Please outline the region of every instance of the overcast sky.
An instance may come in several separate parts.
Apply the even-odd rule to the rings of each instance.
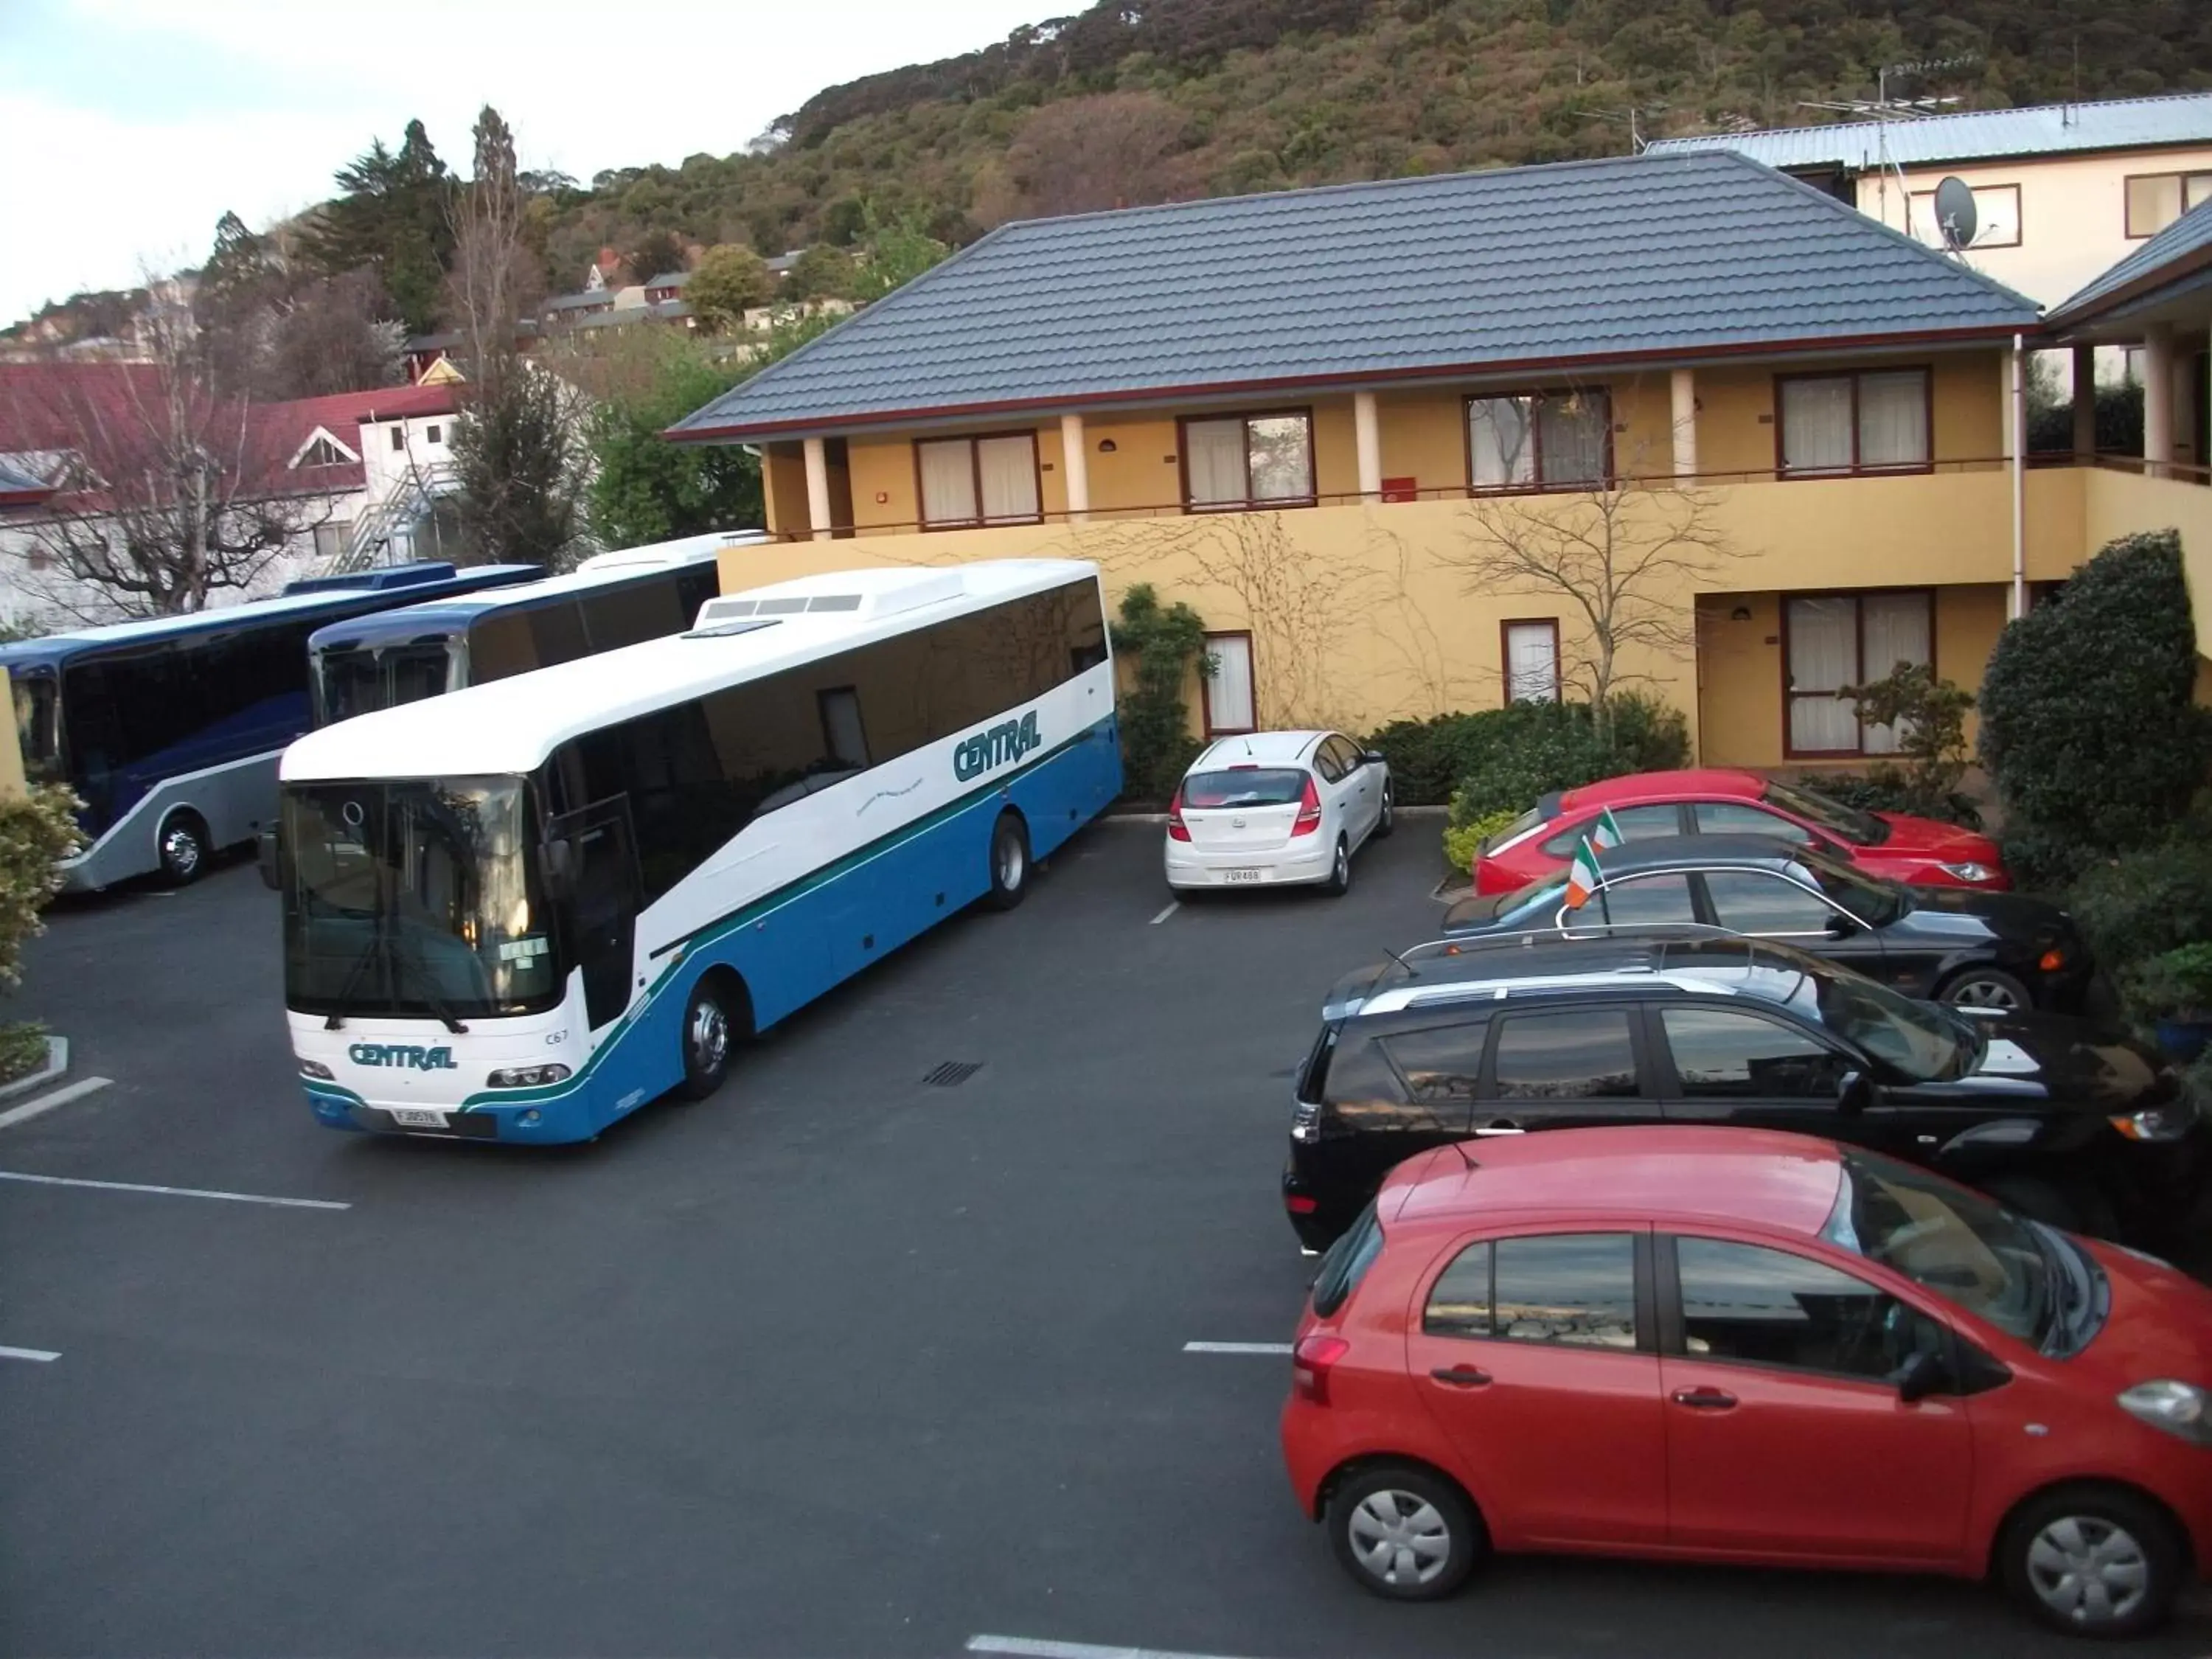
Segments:
[[[730,153],[824,86],[892,67],[956,54],[1001,39],[1018,24],[1080,9],[1081,0],[382,0],[349,4],[290,0],[0,0],[0,326],[78,289],[132,286],[143,264],[164,270],[204,258],[217,217],[233,209],[256,228],[329,195],[331,173],[379,136],[395,148],[407,119],[420,116],[447,164],[466,171],[475,112],[489,101],[508,118],[524,167],[560,169],[584,180],[606,167]]]

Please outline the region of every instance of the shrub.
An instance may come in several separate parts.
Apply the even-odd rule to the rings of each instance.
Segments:
[[[2146,959],[2212,936],[2212,841],[2202,834],[2179,836],[2166,843],[2094,862],[2067,894],[2067,908],[2104,968],[2119,977]],[[2009,858],[2014,843],[2008,838],[2005,845]]]
[[[1512,823],[1517,815],[1509,808],[1458,821],[1458,802],[1455,797],[1452,814],[1443,834],[1443,848],[1446,861],[1455,869],[1471,873],[1483,840]]]
[[[1123,596],[1110,635],[1115,653],[1133,662],[1135,684],[1118,699],[1117,711],[1124,762],[1126,792],[1138,798],[1164,801],[1171,797],[1182,776],[1202,745],[1190,736],[1183,688],[1194,663],[1206,675],[1212,665],[1205,660],[1204,623],[1196,612],[1182,601],[1163,609],[1151,585],[1133,584]]]
[[[2212,1009],[2212,942],[2199,941],[2167,951],[2138,964],[2130,976],[2130,1001],[2138,1012],[2150,1016],[2177,1014],[2201,1016]]]
[[[21,982],[21,952],[24,943],[45,932],[40,913],[62,884],[57,863],[77,851],[82,842],[74,815],[84,805],[65,787],[34,788],[23,799],[0,802],[0,986],[11,990]]]
[[[1613,753],[1621,774],[1675,769],[1690,765],[1691,748],[1686,714],[1656,696],[1632,691],[1615,694],[1610,700]]]
[[[1950,681],[1937,678],[1929,665],[1899,662],[1887,677],[1860,685],[1843,687],[1838,695],[1852,701],[1861,719],[1895,730],[1900,763],[1887,763],[1869,773],[1878,773],[1883,787],[1899,797],[1896,810],[1923,816],[1940,816],[1957,795],[1969,758],[1964,732],[1966,714],[1974,707],[1974,697]]]
[[[1656,699],[1626,693],[1612,700],[1614,733],[1611,744],[1600,734],[1585,704],[1520,702],[1502,708],[1393,722],[1370,736],[1365,744],[1387,757],[1400,803],[1418,805],[1449,804],[1457,793],[1468,802],[1455,818],[1510,808],[1517,815],[1544,793],[1629,772],[1667,769],[1688,763],[1689,746],[1685,716]]]
[[[1992,655],[1981,692],[1980,752],[2007,808],[2007,859],[2055,874],[2087,857],[2150,845],[2180,819],[2212,757],[2212,729],[2193,702],[2197,644],[2177,534],[2168,531],[2116,540],[2082,567],[2058,597],[2008,624]]]
[[[1863,811],[1902,812],[1932,818],[1978,830],[1984,826],[1979,807],[1971,797],[1954,790],[1932,797],[1898,767],[1877,763],[1863,774],[1811,773],[1800,775],[1796,781],[1838,802]]]

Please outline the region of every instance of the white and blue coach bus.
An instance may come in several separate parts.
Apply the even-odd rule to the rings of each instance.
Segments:
[[[775,1022],[970,902],[1018,902],[1031,868],[1115,797],[1121,781],[1109,647],[1097,568],[1072,561],[1016,561],[825,574],[711,600],[691,631],[347,720],[306,736],[284,755],[280,864],[288,1022],[313,1112],[330,1127],[541,1144],[583,1139],[663,1092],[702,1097],[720,1084],[735,1041]]]
[[[307,637],[334,620],[540,577],[539,565],[484,565],[459,570],[444,562],[426,562],[298,582],[280,596],[180,615],[96,627],[0,646],[0,664],[11,679],[17,742],[30,782],[68,785],[87,804],[78,820],[88,845],[60,866],[65,887],[92,891],[156,870],[178,884],[197,878],[217,848],[252,839],[274,816],[279,754],[311,726]]]

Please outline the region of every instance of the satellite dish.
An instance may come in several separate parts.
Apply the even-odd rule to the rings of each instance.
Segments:
[[[1972,244],[1978,228],[1977,207],[1972,188],[1957,176],[1947,176],[1937,185],[1934,197],[1934,207],[1938,227],[1947,247],[1955,252]]]

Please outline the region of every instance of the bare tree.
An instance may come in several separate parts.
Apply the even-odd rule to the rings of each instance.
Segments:
[[[1714,521],[1715,501],[1711,493],[1644,477],[1622,477],[1573,494],[1477,496],[1469,507],[1472,523],[1457,548],[1441,552],[1441,561],[1459,569],[1470,592],[1524,592],[1560,602],[1568,615],[1560,641],[1563,676],[1587,693],[1601,730],[1610,730],[1609,700],[1618,688],[1650,677],[1622,671],[1624,652],[1687,658],[1696,644],[1690,586],[1736,555]]]
[[[27,365],[0,380],[11,428],[48,434],[59,488],[34,514],[9,526],[18,544],[50,568],[39,596],[61,612],[82,618],[169,614],[202,610],[217,593],[249,589],[279,556],[301,545],[332,514],[331,498],[297,489],[279,437],[247,402],[218,389],[198,352],[188,310],[156,305],[140,323],[149,362],[128,364]]]

